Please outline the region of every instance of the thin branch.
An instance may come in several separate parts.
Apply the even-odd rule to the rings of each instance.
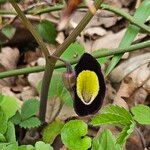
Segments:
[[[16,11],[18,15],[21,19],[23,23],[31,33],[34,37],[39,45],[45,56],[46,57],[50,56],[50,55],[47,48],[46,47],[42,39],[33,26],[30,22],[26,17],[19,7],[18,6],[14,0],[9,0],[9,1]]]
[[[117,14],[123,17],[133,24],[137,26],[147,32],[150,33],[150,27],[144,24],[139,21],[138,21],[133,17],[121,9],[117,8],[111,6],[106,4],[102,4],[101,7],[103,9],[105,9],[115,13],[116,14]]]
[[[34,37],[39,45],[42,51],[43,52],[46,59],[46,65],[43,78],[41,92],[40,99],[40,103],[39,118],[43,124],[45,121],[46,109],[48,94],[49,85],[52,75],[52,73],[51,68],[53,71],[53,69],[55,65],[55,60],[52,58],[49,59],[50,55],[48,50],[42,39],[38,33],[30,22],[26,17],[14,0],[9,0],[9,1],[16,11],[18,15],[21,19],[23,23],[31,33]]]
[[[142,49],[143,48],[150,47],[150,40],[144,42],[142,42],[138,44],[131,45],[131,46],[125,49],[125,48],[108,49],[104,49],[96,50],[98,51],[94,54],[92,55],[96,58],[99,58],[113,55],[117,54],[121,54],[127,52],[129,52]],[[45,67],[43,66],[37,66],[35,67],[30,67],[19,69],[13,70],[2,72],[0,74],[0,79],[8,77],[16,76],[26,74],[38,72],[41,72],[45,70]],[[65,67],[64,63],[62,63],[58,62],[55,66],[55,69],[61,68]],[[74,59],[69,62],[72,64],[72,65],[77,63],[78,61],[78,59]]]

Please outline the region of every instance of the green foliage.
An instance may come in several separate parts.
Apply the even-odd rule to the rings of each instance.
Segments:
[[[114,136],[112,135],[111,131],[107,129],[108,130],[104,130],[98,138],[94,138],[93,141],[92,146],[92,150],[121,150],[121,149],[120,145],[116,144],[116,140]]]
[[[8,1],[6,0],[0,0],[0,4],[5,3]]]
[[[129,125],[124,127],[122,131],[119,135],[117,139],[117,143],[121,145],[123,145],[128,137],[129,137],[134,130],[135,126],[135,124],[133,122]]]
[[[132,115],[125,109],[116,105],[109,105],[105,107],[101,112],[102,113],[97,115],[93,118],[92,119],[92,125],[110,124],[114,124],[120,126],[120,124],[123,128],[122,131],[119,135],[117,139],[117,143],[121,145],[123,145],[126,140],[128,137],[133,131],[135,126]]]
[[[101,114],[99,114],[92,118],[92,122],[91,122],[93,125],[108,124],[129,125],[133,120],[133,119],[131,115],[127,110],[122,107],[120,107],[116,105],[110,105],[106,106],[103,110],[102,108]]]
[[[35,150],[33,146],[31,145],[22,145],[18,147],[18,150]]]
[[[12,143],[16,141],[15,128],[13,123],[9,121],[7,124],[8,124],[6,134],[5,132],[5,137],[7,141],[8,142]]]
[[[108,58],[106,57],[100,57],[102,58],[97,58],[97,61],[101,64],[103,64],[107,62],[108,60]],[[98,54],[96,53],[99,53],[99,50],[96,50],[92,52],[93,57],[94,56]]]
[[[3,134],[6,132],[7,128],[7,122],[8,120],[4,112],[0,106],[0,133]]]
[[[84,47],[80,44],[76,42],[71,44],[70,45],[65,51],[62,55],[62,58],[69,61],[75,59],[79,59],[80,57],[84,52]]]
[[[38,142],[36,142],[35,146],[35,150],[53,150],[53,148],[48,144],[43,143],[45,142],[40,141]]]
[[[44,128],[43,133],[43,140],[45,143],[49,143],[52,144],[57,135],[60,134],[61,130],[64,125],[64,123],[63,122],[59,120],[55,120],[55,121],[49,124]]]
[[[39,101],[37,99],[33,98],[32,99],[26,100],[22,106],[21,110],[21,114],[19,111],[17,112],[16,113],[11,119],[11,120],[14,124],[19,125],[24,128],[32,128],[37,127],[41,124],[39,119],[36,116],[37,112],[38,114],[39,108]]]
[[[39,110],[39,101],[37,99],[33,98],[31,99],[29,99],[24,102],[22,107],[21,110],[21,116],[23,120],[24,120],[33,116],[37,114]]]
[[[131,110],[132,114],[133,112],[134,118],[138,123],[145,125],[143,124],[147,125],[150,124],[150,114],[149,116],[150,112],[150,108],[147,106],[140,104],[142,105],[138,105],[132,108]]]
[[[139,33],[140,29],[140,28],[134,25],[130,24],[129,25],[123,38],[122,39],[120,45],[119,43],[119,48],[125,48],[130,46],[137,35]],[[135,18],[142,23],[144,23],[146,21],[150,14],[150,1],[148,0],[144,0],[137,10],[136,11],[134,15],[134,19]],[[118,54],[120,55],[115,55],[112,59],[110,65],[107,67],[106,74],[107,75],[111,72],[120,60],[123,54]]]
[[[50,21],[46,20],[43,20],[38,24],[37,29],[37,30],[41,36],[46,42],[54,44],[55,43],[56,35],[57,37],[57,32],[55,26]]]
[[[19,108],[19,106],[17,102],[15,97],[12,97],[3,95],[3,96],[0,97],[0,106],[3,111],[4,111],[7,118],[8,119],[12,117],[14,115],[15,115],[16,112]]]
[[[11,39],[14,35],[16,30],[13,26],[9,25],[5,26],[2,30],[2,32],[7,38]]]
[[[24,128],[32,128],[40,126],[41,122],[40,121],[37,117],[29,117],[31,118],[27,118],[26,120],[21,121],[19,125]]]
[[[56,97],[56,96],[60,98],[66,105],[71,106],[73,105],[72,99],[70,94],[66,88],[64,87],[63,82],[61,76],[63,75],[59,72],[54,72],[52,77],[50,86],[48,94],[48,96],[50,99]],[[41,80],[38,86],[39,91],[41,88],[42,81],[41,83]]]
[[[62,129],[61,133],[61,137],[62,141],[65,145],[65,146],[71,150],[86,150],[91,147],[91,138],[87,136],[86,137],[88,126],[87,128],[87,124],[82,121],[78,120],[73,120],[68,122],[67,122]]]

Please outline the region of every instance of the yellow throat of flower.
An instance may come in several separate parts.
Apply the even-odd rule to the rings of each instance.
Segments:
[[[98,94],[100,88],[99,83],[98,77],[97,76],[95,72],[93,71],[88,70],[84,70],[80,73],[79,74],[77,78],[76,88],[78,97],[80,98],[83,103],[87,105],[91,104],[94,99],[95,99]]]

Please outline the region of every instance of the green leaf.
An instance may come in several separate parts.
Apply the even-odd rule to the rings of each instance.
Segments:
[[[5,26],[2,30],[2,32],[7,38],[11,39],[14,35],[16,31],[16,29],[12,26],[10,25]]]
[[[0,133],[0,142],[6,142],[6,140],[3,134]]]
[[[51,144],[45,144],[44,142],[40,141],[38,142],[36,142],[35,147],[36,150],[53,150],[53,148],[49,145]]]
[[[150,114],[149,116],[150,112],[150,107],[146,106],[141,104],[142,105],[138,105],[132,108],[131,110],[132,114],[133,112],[134,118],[137,122],[141,124],[150,125]]]
[[[67,90],[64,86],[62,79],[62,74],[60,72],[56,72],[56,70],[53,74],[51,81],[50,87],[48,93],[48,95],[49,99],[53,98],[57,96],[58,97],[62,100],[63,100],[64,103],[70,106],[74,105],[72,104],[73,102],[69,92]],[[41,80],[38,86],[39,92],[41,88],[41,82],[42,84]]]
[[[33,146],[31,145],[22,145],[18,147],[18,150],[35,150]]]
[[[8,143],[3,145],[2,144],[3,148],[2,150],[18,150],[18,143],[16,142],[12,143]]]
[[[41,122],[40,121],[37,117],[33,117],[29,118],[23,121],[19,124],[20,126],[26,129],[27,128],[32,128],[40,126]]]
[[[88,128],[88,127],[86,123],[80,120],[74,120],[67,122],[64,126],[61,132],[61,137],[62,141],[65,145],[68,148],[72,150],[86,150],[91,147],[91,138],[87,136],[86,135],[88,131],[87,132]]]
[[[43,140],[45,143],[49,143],[52,144],[58,134],[60,134],[61,130],[64,125],[64,123],[59,120],[57,120],[49,124],[44,128],[43,133]]]
[[[114,136],[112,134],[110,130],[104,130],[98,138],[94,138],[93,141],[92,146],[92,150],[121,150],[121,149],[120,145],[116,144],[116,140]]]
[[[117,143],[121,145],[123,145],[128,137],[129,137],[134,130],[135,126],[135,124],[133,122],[129,125],[124,127],[122,131],[119,135],[117,139]]]
[[[5,134],[5,135],[7,142],[11,142],[9,143],[13,142],[12,143],[16,141],[16,137],[15,133],[16,135],[15,130],[14,124],[9,121],[8,124],[7,130]]]
[[[19,111],[17,111],[15,115],[11,118],[10,117],[10,121],[16,125],[18,125],[21,121],[21,115]]]
[[[65,51],[62,55],[61,57],[66,60],[70,61],[71,60],[79,59],[80,57],[84,52],[84,47],[80,44],[77,42],[73,43],[65,50]]]
[[[19,105],[15,97],[6,96],[4,95],[0,102],[0,105],[3,111],[5,112],[6,116],[8,119],[15,115],[16,111],[19,109]]]
[[[120,107],[116,105],[110,105],[106,106],[106,107],[102,109],[101,114],[99,114],[92,118],[92,122],[91,120],[92,125],[108,124],[122,125],[126,125],[131,124],[132,120],[133,120],[131,115],[127,110],[122,107]]]
[[[131,44],[137,35],[140,30],[140,28],[134,25],[130,24],[129,25],[123,38],[122,39],[120,45],[119,43],[119,48],[125,48],[131,45]],[[146,21],[150,14],[150,1],[148,0],[144,0],[137,10],[136,11],[134,15],[134,19],[135,17],[138,22],[138,20],[142,23],[144,23]],[[120,60],[123,54],[118,54],[120,55],[115,55],[112,59],[110,65],[107,67],[106,74],[107,75],[111,72]]]
[[[0,4],[5,3],[8,1],[6,0],[0,0]]]
[[[26,120],[26,119],[31,117],[37,114],[39,110],[39,101],[37,99],[33,98],[31,99],[29,99],[24,102],[22,107],[21,110],[21,116],[22,120]]]
[[[56,35],[57,37],[57,32],[55,26],[50,21],[46,20],[43,20],[38,24],[37,29],[37,30],[41,36],[46,42],[54,44],[55,43]]]
[[[8,121],[6,116],[1,107],[0,108],[0,133],[3,134],[6,132],[7,128],[7,121]]]
[[[101,64],[103,64],[107,62],[108,60],[108,58],[106,57],[100,57],[102,58],[97,58],[97,61]],[[97,56],[99,54],[100,50],[96,50],[92,52],[93,57],[94,56]]]

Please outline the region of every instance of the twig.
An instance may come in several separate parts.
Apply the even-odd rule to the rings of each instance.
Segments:
[[[16,11],[18,15],[21,19],[23,23],[31,33],[33,35],[40,47],[43,52],[46,59],[46,65],[43,78],[41,91],[40,102],[39,118],[43,124],[43,122],[45,122],[46,107],[47,103],[47,99],[49,86],[50,80],[52,76],[52,74],[51,69],[54,68],[54,63],[53,63],[55,60],[51,58],[50,60],[49,57],[50,55],[48,49],[47,50],[46,46],[41,38],[38,33],[30,22],[26,17],[19,7],[18,6],[14,0],[9,0],[9,1]]]
[[[112,49],[107,49],[103,50],[101,49],[95,54],[92,55],[96,58],[99,58],[113,55],[122,53],[129,52],[144,48],[149,47],[150,47],[150,40],[147,41],[143,42],[142,42],[138,44],[131,45],[131,46],[125,49],[124,47],[124,49],[120,48]],[[0,74],[0,79],[8,77],[16,76],[26,74],[38,72],[41,72],[45,70],[45,67],[43,66],[37,66],[35,67],[31,67],[19,69],[13,70],[2,72]],[[61,68],[65,67],[64,63],[58,63],[55,65],[55,69]],[[77,63],[78,61],[78,59],[73,59],[75,60],[71,60],[70,62],[72,65]]]
[[[143,135],[140,130],[136,127],[135,130],[137,133],[140,139],[142,144],[143,150],[146,148],[146,142]]]

